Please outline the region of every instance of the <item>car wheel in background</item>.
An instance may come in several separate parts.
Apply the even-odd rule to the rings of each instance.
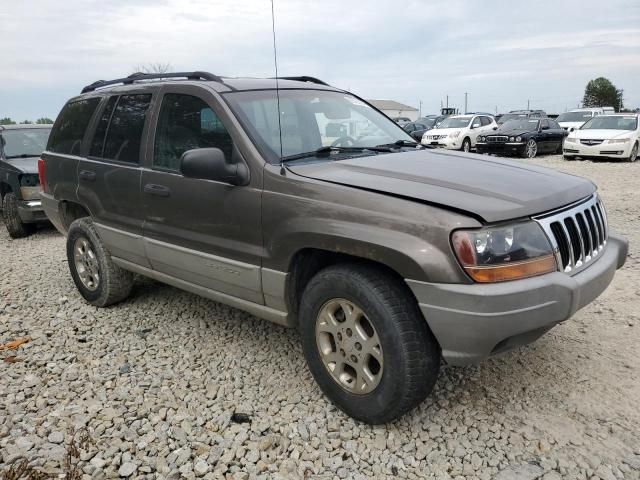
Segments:
[[[563,159],[567,161],[573,161],[575,160],[575,156],[573,156],[563,155]]]
[[[461,148],[462,151],[466,152],[470,152],[471,150],[471,142],[469,138],[465,138],[463,141]]]
[[[322,390],[336,405],[352,417],[370,424],[377,424],[392,421],[420,404],[434,387],[440,367],[440,347],[428,327],[411,292],[402,284],[372,266],[355,264],[330,266],[316,274],[306,287],[301,301],[299,326],[304,354],[311,372]]]
[[[104,307],[125,299],[130,293],[133,283],[133,274],[121,268],[114,264],[109,253],[100,239],[90,218],[86,217],[74,221],[70,226],[67,238],[67,258],[72,277],[80,293],[86,301],[95,306]]]
[[[538,149],[537,142],[533,139],[529,139],[526,144],[523,152],[523,156],[526,158],[535,158],[537,154]]]
[[[17,198],[13,192],[8,192],[4,197],[2,203],[2,212],[5,226],[11,238],[22,238],[28,236],[36,230],[36,225],[22,222],[18,210],[18,202]]]
[[[630,155],[627,159],[627,161],[631,162],[635,162],[637,159],[638,155],[639,145],[637,141],[632,148]]]

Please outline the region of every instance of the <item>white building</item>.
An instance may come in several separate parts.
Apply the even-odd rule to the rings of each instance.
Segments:
[[[418,120],[419,110],[413,107],[391,100],[375,100],[369,99],[367,101],[391,118],[401,117],[405,117],[412,121]]]

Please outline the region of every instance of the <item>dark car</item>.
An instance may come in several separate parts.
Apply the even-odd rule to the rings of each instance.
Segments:
[[[478,153],[487,153],[507,155],[517,155],[527,158],[533,158],[540,153],[562,153],[562,147],[564,139],[568,134],[556,121],[550,118],[530,118],[526,119],[511,120],[499,126],[494,133],[478,137],[476,148]]]
[[[67,236],[66,249],[70,274],[84,300],[101,308],[127,298],[138,273],[298,330],[309,369],[324,393],[349,415],[372,424],[390,421],[420,404],[434,387],[442,360],[454,365],[469,364],[532,341],[596,298],[608,285],[627,257],[627,240],[610,232],[596,186],[585,179],[538,167],[461,152],[446,152],[423,148],[386,116],[353,94],[308,77],[280,79],[244,79],[220,77],[206,72],[145,75],[94,83],[66,103],[58,118],[41,161],[43,207],[56,227]],[[327,123],[345,123],[349,130],[338,139],[326,134]],[[573,234],[566,236],[555,227],[562,222]]]
[[[547,118],[546,112],[542,110],[513,110],[508,113],[500,115],[497,119],[497,122],[499,125],[511,120],[525,119],[534,118]]]
[[[420,142],[424,133],[429,130],[433,128],[437,122],[438,117],[434,117],[432,118],[424,118],[417,120],[419,121],[409,123],[403,126],[403,129],[413,138],[418,142]]]
[[[23,237],[33,232],[38,222],[48,221],[42,209],[39,194],[39,186],[37,162],[46,145],[51,129],[51,125],[38,125],[26,124],[24,125],[10,125],[0,126],[0,197],[4,222],[9,234],[13,238]]]

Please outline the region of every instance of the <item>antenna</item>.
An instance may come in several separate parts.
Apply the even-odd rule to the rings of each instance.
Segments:
[[[274,1],[275,0],[271,0],[272,20],[273,43],[274,55],[275,75],[276,91],[277,107],[277,111],[279,131],[280,150],[281,166],[281,172],[284,173],[283,164],[283,152],[282,135],[281,114],[279,92],[278,68],[277,59],[276,39],[275,26]]]

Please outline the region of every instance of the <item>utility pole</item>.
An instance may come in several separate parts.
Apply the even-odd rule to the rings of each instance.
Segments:
[[[465,115],[468,111],[468,107],[467,109],[468,104],[467,99],[468,101],[468,93],[466,92],[464,93],[465,97],[465,100],[464,105],[465,105],[464,109],[464,113]]]
[[[419,118],[423,117],[422,116],[422,102],[423,104],[422,100],[419,100]]]
[[[531,109],[530,108],[530,101],[528,98],[527,103],[527,110]]]
[[[449,105],[449,97],[450,96],[446,95],[446,106],[448,109]]]
[[[497,116],[498,112],[498,108],[496,104],[495,109],[495,113]]]

